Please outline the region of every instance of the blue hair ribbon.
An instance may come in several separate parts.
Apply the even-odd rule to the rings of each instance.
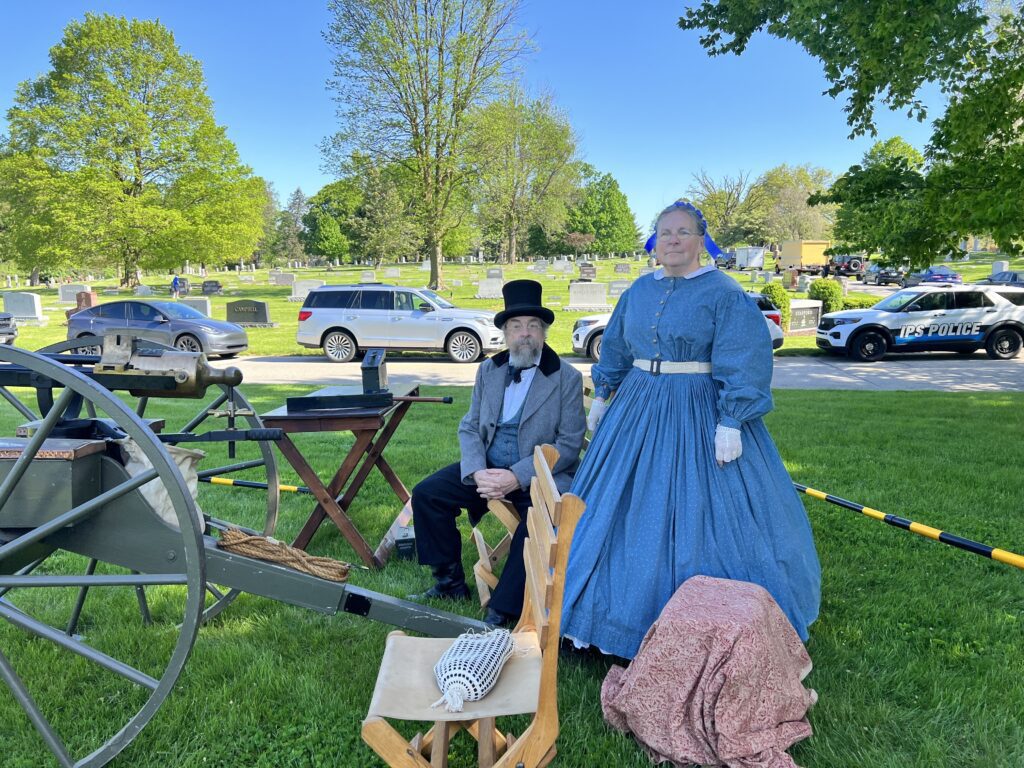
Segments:
[[[671,208],[677,208],[685,210],[693,214],[699,224],[704,231],[704,244],[705,248],[711,257],[716,259],[724,253],[707,231],[707,224],[701,211],[695,206],[687,202],[679,200],[674,203],[666,209]],[[647,252],[652,254],[655,249],[657,238],[657,232],[655,231],[646,242],[644,247]]]

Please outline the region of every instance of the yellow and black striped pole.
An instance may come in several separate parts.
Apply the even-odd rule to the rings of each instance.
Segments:
[[[217,476],[210,477],[200,477],[198,481],[209,483],[216,485],[231,486],[264,490],[268,490],[268,484],[254,481],[238,480]],[[309,487],[279,484],[279,490],[283,492],[292,492],[296,493],[313,494]]]
[[[810,496],[865,515],[872,518],[930,539],[1019,568],[1024,570],[1024,556],[1002,549],[996,548],[900,517],[884,513],[880,511],[794,482],[794,486],[797,490]]]

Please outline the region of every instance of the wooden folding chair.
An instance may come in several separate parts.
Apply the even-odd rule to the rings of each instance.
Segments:
[[[472,568],[481,607],[486,608],[489,603],[491,592],[498,584],[498,576],[494,574],[494,567],[507,557],[513,536],[520,522],[520,517],[512,502],[502,499],[488,501],[488,510],[504,526],[506,530],[500,541],[493,547],[488,544],[478,524],[472,528],[472,536],[479,558]],[[541,446],[547,466],[552,470],[558,459],[558,451],[549,445]]]
[[[542,768],[553,760],[559,728],[557,697],[557,666],[565,571],[573,534],[585,507],[581,499],[572,495],[559,496],[547,459],[552,446],[534,449],[534,462],[537,474],[531,484],[531,504],[527,519],[529,535],[525,543],[526,588],[523,612],[513,632],[516,652],[505,666],[495,687],[480,701],[466,702],[463,713],[450,713],[430,705],[441,696],[433,674],[433,666],[451,643],[451,639],[410,637],[401,632],[390,633],[370,706],[362,727],[362,739],[392,768],[447,768],[450,738],[459,731],[467,731],[478,743],[479,768]],[[533,719],[518,739],[496,729],[496,718],[533,713]],[[433,722],[432,729],[408,741],[385,719]]]

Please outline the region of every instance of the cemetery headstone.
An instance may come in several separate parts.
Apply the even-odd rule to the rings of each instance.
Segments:
[[[994,261],[992,265],[992,274],[1009,270],[1009,262],[1004,260]]]
[[[78,284],[62,284],[59,288],[59,303],[66,304],[76,303],[76,297],[78,293],[90,291],[90,286]]]
[[[376,277],[375,272],[371,271],[363,271],[360,275],[360,282],[366,283],[369,282],[376,282]]]
[[[396,278],[400,277],[400,269],[392,267],[385,270],[385,278]]]
[[[819,300],[799,299],[793,299],[790,303],[790,331],[811,330],[817,328],[821,317],[823,303]]]
[[[296,281],[292,286],[292,295],[287,299],[291,302],[300,302],[304,301],[310,292],[314,289],[325,285],[325,281],[321,280],[308,279]]]
[[[76,311],[79,310],[94,307],[98,302],[98,298],[96,292],[89,290],[91,291],[83,291],[76,294]]]
[[[204,296],[215,295],[223,294],[223,286],[219,280],[208,280],[203,282],[202,287],[202,293]]]
[[[502,268],[499,267],[495,268],[487,268],[486,278],[495,278],[500,280],[504,277]]]
[[[579,265],[580,280],[589,280],[591,281],[596,279],[596,266],[588,261]]]
[[[238,280],[242,283],[253,284],[254,282],[254,277],[250,274],[248,275],[241,275]]]
[[[209,297],[201,297],[183,298],[179,300],[179,302],[195,309],[207,317],[211,317],[211,303]]]
[[[134,292],[136,296],[152,296],[153,292],[150,287],[142,284],[136,286]]]
[[[608,296],[611,298],[616,298],[622,295],[623,292],[630,287],[632,281],[626,280],[615,280],[608,284]]]
[[[607,285],[603,283],[583,282],[572,282],[569,286],[569,303],[564,309],[569,310],[606,311],[611,308],[607,300]]]
[[[461,287],[463,286],[463,282],[462,280],[452,279],[451,283],[453,287]]]
[[[653,273],[653,272],[657,271],[656,267],[649,266],[645,266],[640,269],[640,276],[642,276]]]
[[[631,266],[626,263],[619,263],[614,266],[614,272],[617,274],[630,274],[631,270]]]
[[[267,302],[244,299],[226,303],[226,321],[245,327],[276,327],[278,323],[273,323],[270,319],[269,308]]]
[[[3,297],[4,311],[10,313],[18,323],[40,325],[47,323],[42,310],[41,298],[38,294],[25,292],[6,292]]]
[[[487,299],[498,299],[502,298],[502,287],[504,281],[500,278],[487,277],[480,281],[476,298]]]

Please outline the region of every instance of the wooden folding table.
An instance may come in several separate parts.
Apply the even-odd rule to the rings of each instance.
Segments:
[[[347,514],[352,503],[372,469],[376,467],[386,479],[403,505],[411,498],[409,492],[383,456],[383,451],[394,434],[412,403],[408,400],[380,407],[289,412],[286,405],[262,415],[264,427],[282,429],[285,435],[276,445],[316,498],[318,503],[292,545],[304,550],[325,518],[329,516],[366,565],[379,568],[384,564],[374,553]],[[326,487],[289,436],[298,433],[325,433],[350,431],[356,440]],[[416,397],[419,393],[418,385],[394,386],[395,397]],[[352,391],[351,387],[328,387],[314,392],[311,396],[326,396]]]

